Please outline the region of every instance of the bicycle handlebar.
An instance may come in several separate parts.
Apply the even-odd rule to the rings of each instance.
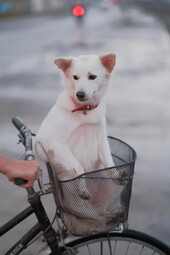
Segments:
[[[15,117],[12,118],[12,122],[16,128],[20,131],[21,134],[24,139],[25,150],[26,154],[25,153],[26,157],[26,160],[32,160],[34,159],[34,155],[32,151],[32,141],[31,134],[27,127],[22,121],[20,118],[15,116]],[[24,179],[20,178],[15,178],[14,181],[15,184],[19,186],[27,183],[28,181]]]
[[[15,127],[16,127],[20,132],[21,128],[26,127],[26,126],[22,121],[20,118],[15,116],[15,117],[12,118],[12,121]]]
[[[26,184],[29,182],[27,180],[20,178],[14,178],[14,183],[19,186],[22,185]]]
[[[43,235],[52,252],[52,254],[56,254],[61,255],[61,253],[60,249],[58,245],[58,239],[57,241],[55,230],[53,229],[47,214],[41,202],[40,197],[37,192],[34,191],[34,188],[26,188],[26,189],[28,193],[28,200],[32,207],[41,226],[42,232],[43,230]],[[28,160],[34,160],[35,158],[34,154],[32,150],[32,135],[36,134],[32,133],[22,121],[21,119],[17,117],[13,117],[12,120],[13,123],[20,133],[19,137],[25,147],[25,159]],[[20,178],[16,178],[18,179],[14,179],[15,184],[20,185],[25,184],[25,181],[28,182]]]

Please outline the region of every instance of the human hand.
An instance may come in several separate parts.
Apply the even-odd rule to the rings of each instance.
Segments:
[[[6,172],[6,176],[7,176],[9,181],[13,183],[15,178],[21,178],[28,181],[26,182],[28,183],[19,186],[24,188],[33,187],[35,180],[37,180],[39,177],[39,165],[37,161],[28,161],[20,160],[22,161],[16,160],[11,160],[10,165],[8,162],[8,167]]]

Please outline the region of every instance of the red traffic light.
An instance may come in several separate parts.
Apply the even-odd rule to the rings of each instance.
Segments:
[[[85,11],[83,7],[79,5],[78,5],[74,7],[73,10],[73,14],[74,16],[78,16],[79,17],[84,15]]]

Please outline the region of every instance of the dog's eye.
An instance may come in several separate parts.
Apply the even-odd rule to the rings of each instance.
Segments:
[[[89,81],[90,80],[93,80],[97,78],[97,75],[94,75],[92,74],[88,76]]]
[[[73,75],[73,79],[75,80],[79,80],[79,77],[77,75]]]

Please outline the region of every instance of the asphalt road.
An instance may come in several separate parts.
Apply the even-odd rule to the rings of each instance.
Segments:
[[[60,74],[53,62],[56,56],[64,56],[88,54],[101,54],[112,52],[117,54],[117,64],[111,81],[107,99],[107,112],[108,134],[121,139],[130,144],[137,151],[138,157],[136,164],[129,218],[130,227],[146,232],[170,244],[170,133],[169,129],[170,123],[170,77],[169,73],[170,67],[170,40],[169,35],[161,22],[154,17],[132,8],[120,9],[115,5],[108,8],[93,8],[89,10],[81,27],[79,27],[71,16],[46,16],[6,20],[0,21],[0,153],[15,158],[20,158],[23,152],[22,145],[17,145],[17,132],[11,123],[11,118],[15,115],[19,116],[34,130],[38,130],[40,123],[56,100],[59,93],[63,88]],[[24,190],[9,183],[5,177],[1,175],[0,182],[0,226],[27,206],[26,194]],[[35,221],[35,217],[31,218],[0,239],[0,253],[2,254],[20,237],[26,232]],[[55,207],[51,196],[42,199],[52,220],[54,215]],[[24,255],[35,254],[41,245],[41,240],[31,246],[29,251],[23,251]],[[43,166],[44,172],[44,182],[48,181],[44,166]]]

